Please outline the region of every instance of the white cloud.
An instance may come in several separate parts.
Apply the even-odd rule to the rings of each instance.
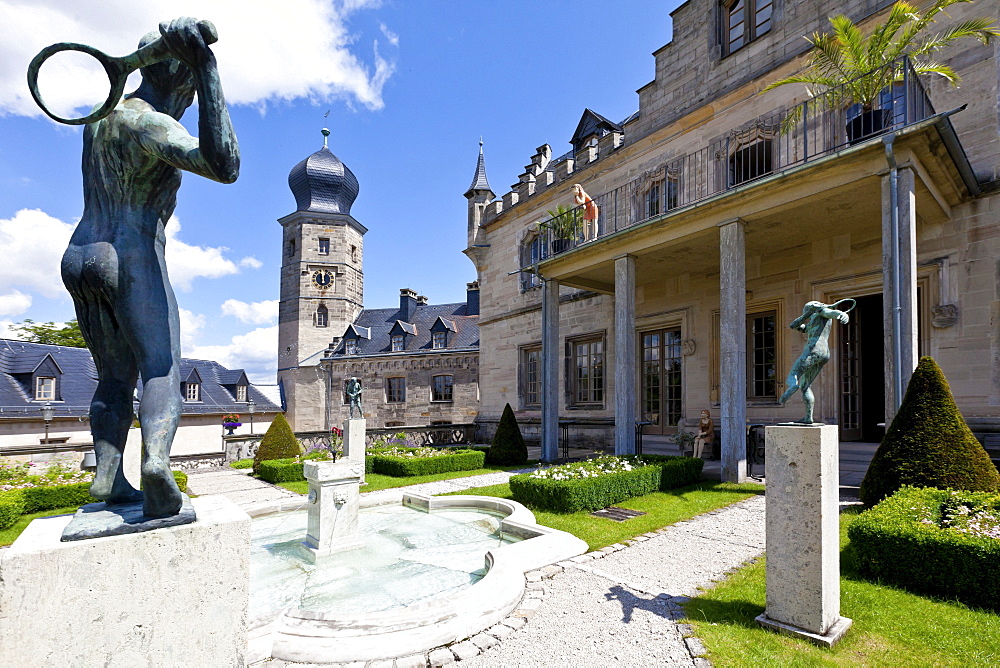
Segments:
[[[18,338],[15,332],[10,329],[15,324],[14,321],[8,320],[0,320],[0,338],[4,338],[13,339]]]
[[[388,29],[385,23],[380,23],[380,29],[383,34],[387,39],[391,45],[395,46],[399,46],[399,38],[398,34]]]
[[[264,264],[253,256],[246,256],[239,261],[239,265],[244,268],[257,269],[261,268]]]
[[[17,290],[15,290],[5,295],[0,295],[0,315],[5,316],[16,316],[28,310],[32,303],[32,297]]]
[[[0,262],[0,292],[11,291],[16,285],[46,297],[57,298],[67,295],[61,279],[60,261],[75,226],[61,221],[39,210],[22,209],[9,219],[0,219],[0,244],[5,260]]]
[[[277,364],[278,326],[269,327],[255,329],[245,334],[233,336],[229,344],[196,346],[184,350],[184,356],[193,358],[214,360],[231,369],[244,368],[250,380],[255,383],[275,383]]]
[[[205,324],[205,316],[188,310],[183,308],[178,309],[180,325],[180,339],[182,350],[186,350],[195,347],[195,342]]]
[[[174,215],[165,227],[166,238],[165,255],[168,273],[172,286],[184,292],[190,292],[195,278],[216,278],[239,273],[238,265],[224,256],[229,249],[224,246],[217,247],[189,245],[178,238],[181,228],[179,220]]]
[[[35,116],[41,113],[28,93],[23,79],[29,62],[43,47],[59,41],[83,42],[117,57],[133,52],[140,37],[155,28],[166,17],[191,16],[209,18],[216,26],[220,40],[213,46],[228,102],[257,105],[302,98],[317,100],[348,99],[375,110],[383,107],[382,88],[396,66],[378,53],[377,42],[367,54],[347,25],[352,13],[380,6],[379,0],[282,0],[281,4],[266,0],[111,0],[0,0],[0,113]],[[87,107],[105,99],[108,84],[101,68],[85,68],[68,54],[59,54],[42,68],[40,87],[50,106],[67,114],[66,109]],[[395,46],[399,39],[387,28],[382,28],[387,40]]]
[[[229,299],[221,304],[221,311],[223,315],[234,316],[242,322],[250,324],[271,324],[277,320],[278,312],[278,300],[269,300],[258,302],[248,303],[233,299]]]

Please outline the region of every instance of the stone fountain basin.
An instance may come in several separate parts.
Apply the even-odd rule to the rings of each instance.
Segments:
[[[525,585],[524,573],[586,552],[588,544],[571,534],[537,524],[532,512],[521,504],[511,500],[467,495],[433,497],[414,493],[403,493],[402,504],[421,510],[475,509],[493,512],[501,516],[500,524],[502,533],[521,540],[491,549],[485,553],[486,574],[477,582],[457,592],[405,607],[356,614],[319,612],[292,607],[284,610],[274,619],[251,622],[248,663],[270,658],[307,663],[344,663],[396,658],[416,654],[470,637],[498,623],[516,609],[523,597]],[[290,509],[272,506],[250,510],[252,516]]]

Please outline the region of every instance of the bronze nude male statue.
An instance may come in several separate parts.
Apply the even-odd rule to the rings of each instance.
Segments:
[[[207,22],[181,18],[160,24],[159,31],[143,36],[137,54],[157,52],[158,61],[140,60],[142,82],[138,89],[122,98],[103,119],[85,118],[83,155],[84,211],[62,260],[62,279],[72,296],[83,335],[93,355],[100,381],[91,404],[91,425],[98,466],[90,494],[109,505],[142,501],[144,517],[165,518],[179,513],[183,498],[169,468],[169,452],[181,415],[179,317],[164,258],[164,227],[174,211],[183,170],[223,183],[234,183],[239,173],[239,150],[223,95],[216,60],[208,44],[214,41],[214,28]],[[143,492],[134,489],[123,474],[122,460],[128,431],[133,419],[133,391],[141,375],[143,389],[139,409],[143,445],[141,472]],[[192,137],[178,121],[198,95],[198,138]]]
[[[796,390],[800,390],[805,408],[805,417],[795,422],[806,424],[813,424],[814,396],[811,385],[830,358],[829,337],[833,320],[846,324],[849,319],[848,312],[854,307],[854,300],[845,299],[828,306],[816,300],[805,303],[802,314],[788,325],[792,329],[804,332],[808,338],[802,352],[793,365],[786,380],[787,388],[778,401],[783,405]],[[833,308],[846,301],[852,304],[844,311]]]

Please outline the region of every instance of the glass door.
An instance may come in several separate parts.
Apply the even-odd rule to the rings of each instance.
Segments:
[[[653,423],[644,429],[644,433],[659,434],[674,433],[678,422],[682,417],[681,394],[682,387],[681,340],[680,329],[668,329],[642,333],[641,404],[640,420]]]

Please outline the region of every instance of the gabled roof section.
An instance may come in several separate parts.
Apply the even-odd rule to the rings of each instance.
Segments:
[[[249,381],[243,369],[237,369],[235,370],[229,370],[219,371],[218,376],[220,385],[227,386],[249,385]]]
[[[431,332],[445,331],[457,332],[457,327],[454,321],[439,316],[431,327]]]
[[[595,134],[602,136],[612,131],[622,131],[622,126],[613,122],[588,108],[586,108],[570,141],[574,145],[574,149],[578,149],[579,142],[588,137]]]
[[[482,140],[480,140],[480,147],[477,165],[472,184],[464,196],[468,198],[472,194],[477,191],[486,191],[493,193],[488,181],[486,174]]]
[[[347,328],[343,337],[346,339],[350,338],[353,339],[357,338],[371,340],[371,330],[369,327],[365,327],[352,323]]]
[[[187,372],[186,374],[182,373],[182,382],[192,384],[200,384],[203,382],[201,376],[198,371],[197,368],[192,366]]]
[[[389,332],[390,336],[400,334],[415,336],[419,333],[416,324],[406,322],[401,320],[396,320],[395,324],[392,327]]]
[[[13,374],[33,374],[38,368],[44,364],[46,360],[51,360],[60,374],[64,374],[65,372],[51,353],[44,351],[38,351],[33,354],[26,354],[22,356],[18,356],[9,363],[7,372]]]

